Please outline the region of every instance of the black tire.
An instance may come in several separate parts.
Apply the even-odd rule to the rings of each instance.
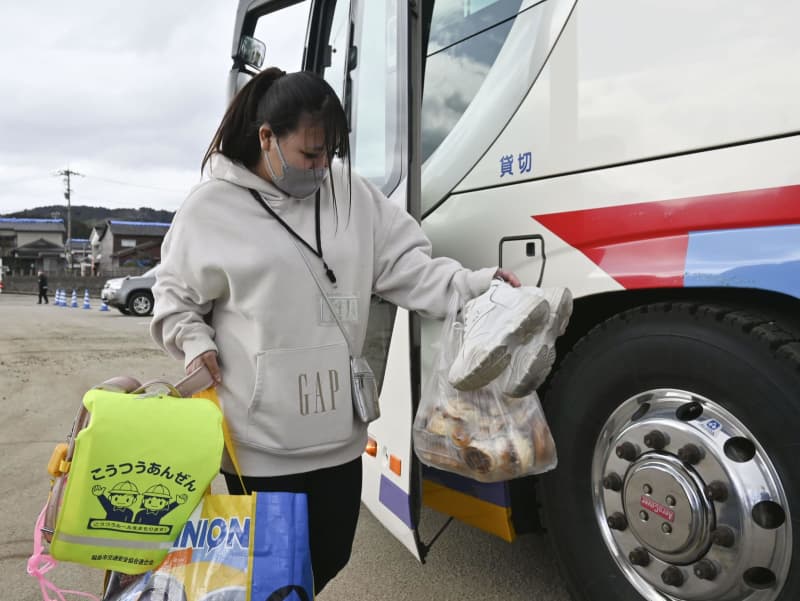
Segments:
[[[129,315],[130,313],[130,311],[125,307],[116,307],[119,312],[124,315]]]
[[[132,314],[140,317],[150,315],[153,309],[153,298],[152,294],[146,291],[138,291],[131,294],[128,300],[127,306],[127,310]]]
[[[594,508],[591,467],[597,438],[611,414],[625,401],[644,391],[666,388],[690,391],[715,401],[739,420],[761,444],[777,472],[789,501],[789,513],[795,521],[800,515],[800,462],[796,461],[800,426],[800,336],[764,316],[727,307],[685,303],[665,303],[639,307],[612,317],[585,336],[564,359],[547,392],[545,409],[558,449],[558,468],[539,480],[545,522],[566,583],[575,601],[639,601],[643,599],[617,565],[604,541]],[[794,532],[790,568],[778,600],[785,601],[800,599],[800,536]]]

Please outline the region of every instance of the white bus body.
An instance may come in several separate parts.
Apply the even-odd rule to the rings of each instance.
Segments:
[[[473,268],[500,264],[516,272],[526,285],[568,286],[577,300],[572,322],[560,345],[554,376],[540,391],[558,445],[559,468],[543,477],[486,485],[420,466],[411,451],[411,423],[439,327],[376,300],[371,317],[373,360],[385,375],[381,394],[383,417],[370,427],[371,453],[364,456],[364,504],[421,560],[426,550],[416,531],[421,503],[507,539],[539,528],[541,504],[571,593],[583,601],[650,599],[784,601],[800,598],[800,545],[791,518],[800,515],[800,471],[790,451],[800,424],[800,235],[800,3],[790,0],[764,2],[613,0],[421,0],[315,0],[310,3],[304,66],[322,73],[342,97],[352,120],[353,167],[420,219],[437,255],[450,256]],[[234,38],[233,87],[245,68],[235,57],[241,35],[251,35],[258,19],[297,1],[241,0]]]

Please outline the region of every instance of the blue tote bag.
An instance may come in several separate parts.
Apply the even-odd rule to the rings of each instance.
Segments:
[[[306,494],[267,492],[248,495],[207,495],[184,526],[165,560],[157,569],[135,577],[114,573],[107,587],[104,601],[313,601],[313,580],[309,544]]]

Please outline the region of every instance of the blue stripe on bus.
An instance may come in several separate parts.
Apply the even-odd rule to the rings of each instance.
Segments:
[[[389,480],[385,475],[381,475],[379,490],[379,501],[395,515],[409,528],[414,528],[411,518],[410,500],[409,495],[398,486]]]
[[[423,465],[423,478],[455,490],[502,507],[510,507],[511,503],[508,487],[506,482],[490,483],[483,483],[452,473],[439,470]]]
[[[721,286],[763,289],[783,293],[800,298],[800,225],[783,225],[767,227],[691,232],[689,236],[685,270],[684,285],[688,287]]]

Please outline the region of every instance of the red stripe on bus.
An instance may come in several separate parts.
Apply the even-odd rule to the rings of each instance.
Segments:
[[[586,247],[581,249],[584,254],[627,289],[675,287],[684,287],[685,262],[689,235],[677,235],[643,240],[637,240],[614,244]]]
[[[689,232],[699,231],[759,227],[800,223],[800,185],[789,186],[599,208],[531,216],[566,242],[579,250],[626,288],[661,287],[682,286]]]

